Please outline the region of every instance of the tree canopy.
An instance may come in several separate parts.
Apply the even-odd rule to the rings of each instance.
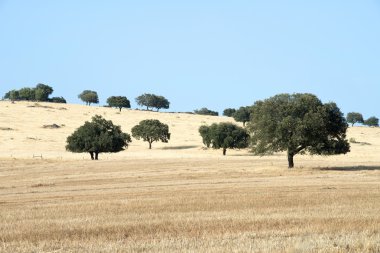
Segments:
[[[243,106],[239,108],[232,116],[237,122],[242,122],[243,124],[244,127],[247,121],[248,122],[250,119],[251,112],[252,110],[250,106]]]
[[[347,122],[352,124],[352,126],[356,123],[364,123],[363,117],[361,113],[355,112],[351,112],[347,114]]]
[[[257,101],[252,108],[253,110],[251,120],[248,125],[248,129],[251,134],[251,146],[254,153],[259,155],[268,154],[281,151],[287,151],[289,168],[294,167],[293,157],[297,154],[307,152],[311,154],[325,155],[344,154],[350,151],[350,147],[346,137],[346,130],[348,126],[342,113],[335,103],[329,103],[323,104],[314,94],[298,94],[280,94],[262,101]]]
[[[80,153],[85,152],[89,152],[92,160],[98,160],[98,154],[104,152],[118,152],[124,150],[128,145],[131,141],[130,135],[121,131],[121,127],[113,124],[112,122],[105,119],[98,115],[95,115],[90,123],[87,121],[80,127],[71,135],[67,137],[67,141],[66,150],[73,152]]]
[[[153,96],[153,103],[152,107],[157,109],[158,112],[161,109],[169,109],[170,102],[164,97],[162,96]]]
[[[35,100],[40,101],[48,101],[49,95],[53,93],[53,88],[47,85],[43,84],[39,83],[41,84],[37,84],[37,85],[34,92],[35,96]]]
[[[31,101],[35,100],[36,98],[36,90],[35,88],[23,87],[25,88],[21,88],[18,92],[18,100]]]
[[[156,108],[158,112],[161,109],[169,109],[170,103],[165,97],[152,94],[144,93],[136,98],[136,103],[140,106],[145,106],[147,110],[150,110],[150,108]]]
[[[19,90],[12,90],[6,93],[4,96],[5,99],[9,99],[13,101],[36,101],[47,102],[51,102],[51,98],[50,100],[49,97],[53,92],[54,91],[52,87],[44,84],[38,83],[35,88],[26,87],[22,88]]]
[[[203,143],[208,147],[211,145],[213,149],[218,149],[222,148],[223,152],[223,155],[226,155],[226,151],[229,147],[229,149],[236,149],[244,148],[248,147],[249,141],[249,135],[246,130],[234,124],[230,123],[215,123],[210,126],[202,126],[199,128],[199,132],[203,140]]]
[[[229,117],[233,117],[233,115],[236,111],[236,109],[232,108],[227,108],[223,111],[223,115]]]
[[[9,99],[13,101],[19,100],[19,91],[14,89],[9,91],[4,95],[4,99]]]
[[[119,110],[120,112],[122,108],[131,108],[130,101],[126,98],[128,97],[122,96],[112,96],[107,99],[107,102],[110,107],[114,107],[119,108]]]
[[[376,117],[373,116],[369,118],[364,121],[364,125],[375,127],[378,127],[379,125],[379,119]]]
[[[205,125],[203,125],[199,127],[199,132],[202,138],[203,144],[208,148],[209,148],[211,144],[210,127]]]
[[[49,102],[58,103],[66,103],[66,99],[65,99],[62,97],[51,97],[53,98],[49,99]]]
[[[142,121],[137,125],[132,128],[131,133],[132,131],[132,136],[138,140],[141,139],[149,143],[149,149],[153,148],[152,147],[152,143],[157,141],[161,141],[165,143],[167,143],[170,138],[169,128],[167,124],[162,123],[158,120],[152,119],[147,119],[149,120],[144,120]]]
[[[198,110],[194,110],[195,115],[196,114],[203,115],[218,116],[219,114],[218,112],[210,110],[207,108],[204,107]]]
[[[99,103],[99,100],[98,95],[96,91],[89,90],[85,90],[80,94],[78,95],[78,99],[79,97],[82,101],[86,103],[86,105],[91,105],[91,103],[95,103],[95,104]]]

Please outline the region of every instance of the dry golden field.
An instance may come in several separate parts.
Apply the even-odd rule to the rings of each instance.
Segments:
[[[353,127],[348,130],[348,138],[354,138],[358,142],[351,144],[351,154],[327,157],[315,156],[295,156],[295,169],[288,171],[286,158],[284,154],[261,157],[252,156],[247,150],[227,151],[227,156],[223,158],[221,150],[204,150],[197,130],[200,125],[232,120],[228,118],[174,113],[163,113],[123,110],[119,113],[117,109],[76,105],[18,102],[14,104],[0,101],[0,252],[380,252],[380,128]],[[172,135],[169,143],[153,143],[153,150],[148,150],[148,144],[134,139],[128,150],[115,154],[100,154],[99,161],[91,161],[88,154],[74,154],[64,151],[66,137],[95,114],[99,114],[119,125],[127,132],[142,119],[156,118],[169,125]],[[58,129],[42,128],[52,124],[60,125]]]

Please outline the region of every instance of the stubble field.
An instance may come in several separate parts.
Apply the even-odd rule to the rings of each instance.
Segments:
[[[145,112],[130,110],[119,113],[116,109],[75,105],[62,105],[0,102],[0,252],[380,252],[380,128],[353,127],[349,129],[348,138],[354,138],[357,143],[351,143],[351,153],[343,156],[326,157],[314,156],[295,156],[296,169],[290,170],[286,168],[287,162],[284,154],[261,157],[252,156],[247,150],[227,151],[227,156],[223,157],[220,150],[204,150],[197,130],[200,125],[233,120],[223,117],[210,117],[186,114]],[[66,137],[95,114],[99,114],[119,125],[127,132],[142,119],[156,118],[169,125],[172,135],[170,143],[153,143],[153,150],[148,150],[147,143],[133,140],[128,150],[115,154],[100,154],[100,161],[91,161],[88,154],[74,154],[66,152],[64,148]],[[61,128],[53,129],[42,127],[56,123]]]

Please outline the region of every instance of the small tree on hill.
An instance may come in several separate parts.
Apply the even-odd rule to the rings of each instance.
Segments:
[[[80,127],[71,135],[67,137],[67,141],[66,150],[73,152],[80,153],[86,152],[90,153],[91,159],[94,160],[98,160],[98,154],[104,152],[118,152],[123,150],[131,142],[131,138],[129,134],[122,132],[120,126],[113,125],[112,121],[108,121],[100,116],[95,114],[91,122],[86,121],[84,125]]]
[[[379,125],[379,119],[376,117],[373,116],[364,121],[364,125],[375,127],[378,127]]]
[[[170,104],[170,103],[165,97],[152,94],[144,93],[136,98],[136,103],[140,106],[145,106],[148,111],[151,108],[156,108],[158,112],[161,109],[168,109]]]
[[[156,141],[161,141],[165,143],[167,143],[170,138],[169,128],[168,125],[162,123],[158,120],[150,119],[149,120],[145,120],[141,121],[138,125],[134,126],[131,131],[132,132],[132,136],[138,140],[141,139],[149,143],[149,149],[153,148],[152,147],[152,143]]]
[[[204,107],[198,110],[194,110],[195,115],[196,114],[203,115],[218,116],[219,114],[218,112],[210,110]]]
[[[229,117],[233,117],[233,115],[236,111],[237,110],[232,108],[228,108],[223,111],[223,115]]]
[[[114,107],[119,108],[119,110],[120,112],[122,108],[131,108],[130,103],[130,101],[126,98],[128,97],[122,96],[112,96],[107,99],[107,102],[110,107]]]
[[[352,126],[356,123],[364,123],[363,117],[361,113],[353,112],[351,112],[347,114],[347,122],[352,124]]]
[[[158,112],[161,109],[169,109],[170,102],[164,97],[163,96],[159,96],[153,95],[152,107],[157,109]]]
[[[153,98],[153,94],[149,94],[145,93],[139,96],[135,99],[136,103],[140,106],[145,106],[147,111],[148,109],[149,111],[150,106],[151,108]]]
[[[228,148],[233,149],[237,148],[239,149],[248,147],[249,136],[246,130],[234,124],[230,123],[220,123],[218,124],[214,123],[210,127],[204,126],[200,126],[199,131],[203,139],[203,143],[207,146],[211,144],[214,149],[218,149],[222,148],[223,152],[223,155],[226,155],[226,151]]]
[[[344,154],[350,151],[350,147],[346,137],[346,130],[348,126],[344,117],[340,110],[335,103],[329,103],[323,104],[315,95],[309,94],[280,94],[263,101],[258,101],[254,104],[251,120],[247,127],[251,133],[251,141],[252,151],[256,154],[260,155],[283,151],[287,151],[289,169],[294,167],[293,157],[297,154],[309,152],[311,154],[325,155]]]
[[[232,116],[235,120],[235,121],[244,123],[243,124],[244,127],[246,125],[244,124],[250,120],[251,111],[251,107],[247,106],[245,107],[240,107]]]
[[[78,99],[79,97],[84,103],[85,101],[86,105],[91,105],[91,103],[95,103],[95,104],[99,103],[99,100],[98,95],[96,91],[86,90],[85,90],[80,94],[78,95]]]

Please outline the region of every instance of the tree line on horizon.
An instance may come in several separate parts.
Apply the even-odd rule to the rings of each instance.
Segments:
[[[8,99],[12,101],[34,101],[47,102],[62,103],[66,103],[66,100],[62,97],[55,97],[49,98],[49,97],[53,92],[54,91],[52,87],[41,83],[40,83],[33,87],[34,88],[26,87],[22,88],[18,90],[14,89],[9,91],[4,95],[3,99]]]
[[[45,102],[66,103],[66,100],[62,97],[56,97],[48,98],[53,92],[53,88],[47,85],[39,83],[33,88],[25,87],[18,90],[14,89],[9,91],[4,94],[3,99],[8,99],[12,101],[34,101]],[[146,107],[146,110],[151,110],[154,108],[158,111],[161,109],[169,109],[170,103],[166,97],[148,93],[144,93],[136,98],[135,100],[138,105],[142,107]],[[107,99],[107,105],[110,107],[116,107],[121,111],[122,108],[131,108],[130,102],[127,97],[123,96],[112,96]],[[85,90],[79,94],[78,97],[80,99],[88,105],[95,104],[99,104],[99,97],[97,92],[92,90]]]
[[[145,93],[135,98],[135,100],[138,105],[146,108],[146,110],[152,110],[154,107],[158,111],[161,109],[169,109],[170,102],[163,96],[147,93]],[[131,108],[129,99],[125,96],[112,96],[107,99],[107,103],[109,107],[114,107],[119,109],[120,112],[122,108]],[[87,105],[91,105],[91,103],[95,103],[95,104],[99,103],[98,95],[96,91],[89,90],[85,90],[77,96]]]
[[[362,114],[357,112],[349,112],[347,115],[346,120],[347,118],[347,122],[351,124],[351,126],[354,126],[354,124],[359,123],[368,126],[375,127],[379,126],[379,120],[377,117],[373,116],[370,117],[366,119],[364,119]]]
[[[39,101],[43,102],[66,103],[66,99],[62,97],[56,97],[48,98],[54,91],[52,87],[41,83],[38,83],[35,88],[25,87],[18,90],[14,89],[7,92],[3,97],[3,99],[8,99],[12,101]],[[155,108],[157,112],[161,109],[169,109],[170,103],[165,97],[149,93],[145,93],[135,98],[136,103],[142,107],[146,107],[146,110],[151,110]],[[240,122],[245,126],[246,122],[250,121],[251,117],[252,106],[242,106],[238,109],[230,108],[226,108],[223,112],[223,116],[233,117],[235,121]],[[379,127],[379,118],[372,116],[366,119],[364,119],[362,114],[357,112],[348,112],[346,118],[347,122],[353,126],[357,123],[372,127]],[[114,107],[119,109],[120,112],[124,108],[132,108],[129,99],[125,96],[109,96],[106,101],[108,107]],[[99,103],[99,97],[97,92],[92,90],[85,90],[77,96],[80,99],[88,105]],[[219,113],[204,107],[203,108],[194,110],[193,113],[201,115],[219,116]]]

